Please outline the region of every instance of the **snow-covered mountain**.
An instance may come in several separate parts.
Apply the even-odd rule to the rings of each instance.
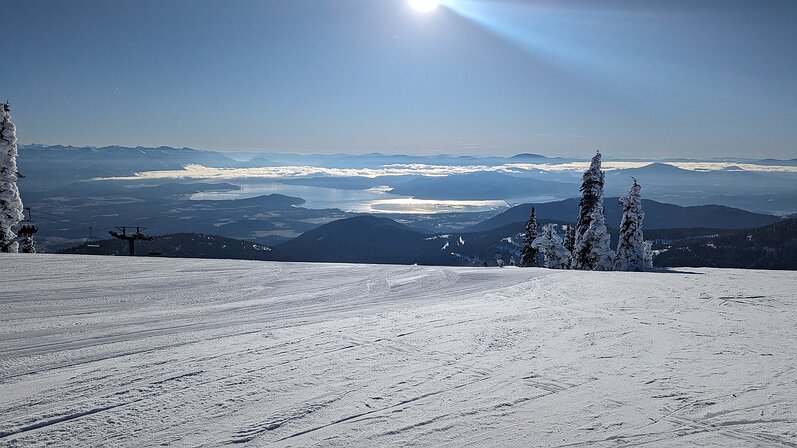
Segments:
[[[706,269],[685,269],[644,273],[558,271],[528,268],[461,268],[41,255],[4,255],[0,309],[0,446],[213,446],[245,442],[253,446],[640,446],[793,446],[797,437],[797,373],[794,348],[797,343],[797,279],[791,272]]]

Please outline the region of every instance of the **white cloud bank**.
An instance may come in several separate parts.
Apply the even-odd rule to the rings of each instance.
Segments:
[[[276,166],[249,168],[217,168],[194,164],[188,165],[184,169],[139,172],[132,176],[102,178],[97,180],[142,180],[165,179],[197,179],[218,180],[248,178],[276,179],[315,176],[342,177],[361,177],[374,178],[384,176],[418,175],[423,176],[443,176],[481,172],[521,173],[525,171],[551,171],[562,172],[566,171],[579,172],[583,171],[589,166],[589,162],[570,162],[557,164],[511,163],[499,165],[468,165],[464,166],[417,164],[391,164],[376,168],[332,168],[304,165]],[[797,173],[797,166],[774,166],[727,162],[672,162],[667,165],[687,170],[698,171],[711,171],[737,168],[745,171],[768,172]],[[645,167],[652,162],[607,161],[602,164],[605,171]]]

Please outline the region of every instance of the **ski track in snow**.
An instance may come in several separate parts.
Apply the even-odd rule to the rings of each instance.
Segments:
[[[237,443],[252,446],[543,446],[547,447],[682,446],[797,446],[797,402],[795,360],[797,341],[797,280],[792,272],[685,268],[653,273],[580,272],[509,268],[468,268],[97,257],[42,255],[3,255],[0,301],[0,446],[217,446]]]

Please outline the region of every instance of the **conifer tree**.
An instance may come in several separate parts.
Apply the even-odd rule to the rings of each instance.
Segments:
[[[567,269],[570,259],[570,254],[565,247],[562,239],[556,230],[556,224],[548,224],[543,227],[541,234],[532,243],[534,247],[538,248],[543,255],[544,259],[544,267],[554,269]]]
[[[619,237],[614,266],[614,270],[627,271],[641,271],[645,269],[645,246],[642,227],[644,216],[642,209],[641,188],[636,179],[632,178],[634,182],[630,189],[628,196],[619,199],[623,209],[623,213],[619,231]]]
[[[605,213],[603,205],[604,173],[601,169],[601,155],[598,151],[592,159],[589,169],[583,174],[581,187],[582,197],[579,204],[580,209],[575,231],[575,238],[572,265],[573,269],[592,270],[607,270],[611,269],[614,256],[610,247],[609,235],[605,225]]]
[[[574,248],[575,246],[575,226],[571,225],[566,225],[564,231],[565,229],[565,235],[563,244],[569,255],[568,261],[567,268],[571,268]]]
[[[649,269],[653,268],[654,255],[651,241],[644,241],[644,262],[645,268]]]
[[[17,154],[16,135],[15,126],[11,120],[10,108],[7,102],[0,105],[2,116],[0,123],[0,252],[18,252],[18,244],[13,229],[23,218],[23,206],[16,183],[18,178],[18,174],[16,162]]]
[[[605,224],[605,215],[602,208],[593,212],[590,224],[583,236],[583,240],[588,242],[580,252],[576,247],[576,253],[583,256],[584,263],[582,269],[587,269],[599,271],[607,271],[613,269],[614,254],[610,246],[610,237]]]
[[[537,248],[533,247],[532,243],[538,235],[536,220],[536,212],[534,207],[531,208],[530,216],[525,229],[524,244],[521,253],[520,267],[538,267],[538,254],[539,252]]]

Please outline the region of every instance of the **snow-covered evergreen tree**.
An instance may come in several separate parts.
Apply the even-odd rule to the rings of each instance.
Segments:
[[[18,176],[16,161],[17,155],[16,135],[15,126],[11,120],[9,103],[5,103],[0,106],[2,115],[2,121],[0,121],[0,252],[18,252],[18,244],[13,229],[23,218],[23,206],[16,183]]]
[[[644,262],[645,268],[650,269],[654,268],[653,267],[654,255],[652,247],[652,241],[644,241]]]
[[[592,270],[607,270],[611,269],[614,256],[611,250],[609,236],[605,223],[605,213],[603,205],[604,173],[601,169],[601,155],[599,151],[592,159],[589,169],[583,174],[581,187],[582,197],[579,204],[580,210],[576,226],[572,265],[573,269]]]
[[[582,257],[582,263],[580,269],[587,269],[601,271],[607,271],[613,269],[614,253],[610,246],[611,242],[610,237],[605,224],[605,217],[603,209],[593,211],[591,223],[583,235],[583,241],[589,242],[580,249],[576,246],[576,254]]]
[[[538,267],[538,249],[533,246],[532,242],[536,239],[538,235],[536,219],[536,212],[534,207],[531,208],[530,216],[525,229],[524,244],[521,253],[520,267]]]
[[[565,234],[564,241],[564,246],[567,251],[569,255],[567,268],[572,268],[572,263],[573,253],[575,245],[575,226],[571,225],[566,225],[564,230]]]
[[[570,262],[570,254],[563,244],[563,239],[559,236],[554,223],[543,226],[541,234],[531,243],[534,247],[539,249],[544,258],[544,267],[554,269],[567,269]]]
[[[622,271],[641,271],[645,269],[645,247],[642,227],[644,216],[642,209],[641,188],[636,179],[632,178],[634,182],[630,189],[628,196],[620,198],[620,203],[623,209],[623,213],[619,231],[619,239],[615,258],[614,269]]]

